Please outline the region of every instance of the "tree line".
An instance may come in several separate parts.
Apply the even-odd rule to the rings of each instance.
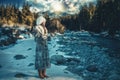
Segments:
[[[51,20],[49,16],[50,15],[45,15],[45,16],[47,20],[47,26],[50,26],[47,28],[52,28],[52,26],[56,29],[55,25],[56,26],[57,25],[57,28],[61,28],[59,26],[64,26],[67,28],[65,29],[76,30],[82,30],[82,29],[90,31],[97,32],[108,31],[109,34],[113,36],[118,32],[120,31],[120,23],[119,25],[120,19],[120,1],[118,0],[99,0],[97,4],[97,5],[92,4],[94,3],[89,3],[89,6],[86,5],[82,7],[79,13],[77,14],[64,16],[57,18]],[[23,4],[23,9],[21,11],[13,5],[3,6],[5,5],[0,5],[0,24],[25,24],[32,27],[33,26],[35,25],[35,21],[38,16],[38,14],[37,13],[33,13],[29,11],[30,6],[29,4],[25,4],[24,6]],[[57,24],[58,22],[60,24],[58,25]],[[61,30],[63,29],[62,27]]]
[[[62,25],[63,23],[66,27],[67,28],[71,30],[80,30],[82,29],[90,31],[97,32],[108,31],[109,34],[113,36],[118,32],[120,32],[120,1],[118,0],[99,0],[96,6],[94,4],[90,3],[89,6],[89,8],[87,5],[83,6],[79,13],[75,15],[70,15],[62,17],[61,18]]]
[[[22,10],[20,10],[14,5],[12,5],[8,4],[7,6],[1,5],[0,6],[0,23],[1,25],[6,24],[11,25],[11,24],[15,25],[20,24],[24,24],[29,26],[33,26],[35,23],[35,19],[36,21],[37,14],[33,13],[29,10],[30,6],[29,4],[24,4]]]

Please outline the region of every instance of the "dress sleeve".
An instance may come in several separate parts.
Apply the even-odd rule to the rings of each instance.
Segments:
[[[40,27],[41,26],[35,26],[34,31],[34,39],[36,43],[37,39],[42,37],[42,31]]]
[[[48,32],[46,28],[46,33],[44,33],[44,30],[42,26],[37,26],[35,29],[35,38],[41,38],[45,40],[46,40],[48,36]]]
[[[35,29],[35,35],[33,36],[37,37],[41,37],[42,35],[42,31],[39,26],[36,26]]]
[[[48,32],[47,28],[45,28],[46,32],[46,33],[43,34],[42,37],[45,41],[48,37]]]

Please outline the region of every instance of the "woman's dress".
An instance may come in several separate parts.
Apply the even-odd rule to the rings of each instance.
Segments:
[[[35,34],[36,48],[35,62],[35,69],[45,69],[50,67],[50,62],[48,50],[48,44],[47,46],[48,43],[47,42],[48,32],[46,28],[45,29],[40,25],[38,26],[36,26],[35,29]]]

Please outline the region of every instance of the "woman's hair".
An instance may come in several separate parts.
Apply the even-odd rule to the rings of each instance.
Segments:
[[[39,25],[46,22],[46,20],[43,16],[39,16],[36,21],[36,25]]]

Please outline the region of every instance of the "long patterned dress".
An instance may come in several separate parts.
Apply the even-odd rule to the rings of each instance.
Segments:
[[[45,29],[45,30],[44,29],[41,25],[37,26],[35,28],[35,36],[36,46],[36,50],[35,63],[35,69],[40,69],[38,70],[49,68],[50,66],[50,61],[49,57],[48,48],[47,42],[48,32],[46,28]],[[44,32],[45,31],[46,31],[46,33]]]

